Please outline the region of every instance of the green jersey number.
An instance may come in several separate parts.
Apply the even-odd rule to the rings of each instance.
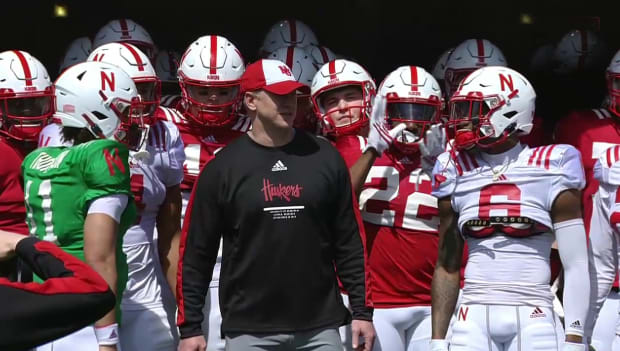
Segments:
[[[52,217],[51,179],[40,181],[38,192],[37,190],[37,197],[34,199],[30,197],[31,191],[31,187],[33,183],[32,179],[27,181],[25,189],[25,201],[28,212],[27,219],[29,222],[30,234],[36,237],[37,225],[32,208],[32,204],[39,203],[43,213],[43,223],[45,230],[43,240],[57,243],[57,238],[54,232]]]

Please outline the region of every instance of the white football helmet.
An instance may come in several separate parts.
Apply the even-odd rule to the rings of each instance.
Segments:
[[[466,77],[450,100],[449,105],[450,119],[447,124],[455,134],[454,146],[463,149],[467,149],[477,145],[483,148],[487,148],[502,142],[512,135],[520,136],[529,134],[533,126],[536,94],[533,87],[527,79],[518,72],[507,67],[491,66],[478,69]]]
[[[145,108],[145,114],[149,116],[153,114],[159,104],[161,96],[161,83],[149,58],[141,51],[136,47],[131,44],[125,43],[109,43],[98,47],[92,51],[87,60],[110,63],[122,68],[134,81],[141,97],[141,101]],[[154,122],[150,117],[144,121],[151,125]]]
[[[502,52],[496,45],[485,39],[469,39],[456,46],[446,62],[445,73],[445,90],[447,100],[456,90],[460,82],[470,73],[481,67],[490,66],[507,66],[507,62]]]
[[[372,112],[372,101],[376,93],[376,86],[370,74],[361,66],[354,62],[343,59],[337,59],[323,65],[314,76],[311,87],[311,96],[316,115],[320,118],[323,124],[324,133],[339,136],[337,135],[355,134],[361,129],[368,125],[371,112]],[[333,120],[324,108],[321,99],[321,95],[327,91],[346,86],[359,86],[362,93],[362,105],[348,107],[349,110],[354,109],[360,109],[361,113],[359,120],[351,120],[347,125],[337,126]]]
[[[162,82],[178,84],[178,80],[177,71],[181,59],[181,55],[177,52],[170,50],[160,50],[157,55],[155,62],[155,70],[157,75]]]
[[[386,97],[386,121],[389,130],[400,123],[405,123],[408,128],[395,138],[394,145],[403,152],[417,152],[419,144],[426,130],[433,124],[440,123],[442,100],[441,89],[439,84],[432,75],[422,68],[414,66],[401,66],[386,76],[377,93]]]
[[[0,53],[0,110],[2,114],[0,121],[0,134],[18,141],[38,141],[38,135],[42,129],[49,121],[54,111],[54,89],[47,71],[40,61],[24,51],[11,50]]]
[[[318,45],[318,41],[315,34],[313,32],[307,25],[300,21],[293,19],[289,19],[285,20],[282,20],[273,25],[265,36],[261,47],[259,57],[266,57],[271,53],[279,48],[291,46],[297,46],[304,47],[310,45]]]
[[[431,73],[436,80],[442,84],[445,79],[445,72],[447,67],[446,64],[448,59],[450,55],[454,50],[454,48],[449,48],[440,55],[432,69]]]
[[[117,42],[124,42],[132,44],[137,47],[143,52],[152,60],[154,60],[156,53],[156,47],[150,35],[141,25],[130,19],[117,19],[109,22],[98,31],[93,40],[92,48],[95,49],[100,46],[108,43]]]
[[[85,61],[90,53],[92,48],[92,44],[91,40],[87,37],[79,37],[71,42],[68,47],[62,60],[59,67],[59,73],[61,73],[68,67],[77,63]]]
[[[317,69],[329,62],[338,58],[334,52],[328,48],[324,46],[311,45],[306,47],[314,61]]]
[[[142,118],[143,107],[135,84],[131,78],[124,70],[117,66],[109,63],[89,61],[77,64],[68,68],[55,82],[55,91],[57,104],[54,117],[58,119],[63,127],[85,128],[98,139],[112,139],[127,144],[130,149],[137,150],[141,147],[148,135],[148,129],[144,124]]]
[[[219,126],[229,124],[237,118],[237,111],[241,95],[240,90],[240,79],[245,70],[243,57],[234,44],[224,37],[212,35],[208,35],[199,38],[190,45],[182,56],[178,71],[178,75],[183,98],[182,103],[185,108],[184,114],[192,121],[200,125]],[[221,99],[213,89],[219,89],[226,96]]]
[[[620,49],[614,56],[611,61],[606,71],[606,76],[608,91],[607,108],[618,117],[620,117]]]
[[[314,67],[314,62],[311,56],[304,48],[291,46],[292,47],[281,48],[270,54],[268,58],[271,59],[278,60],[285,63],[291,70],[295,79],[299,82],[310,87],[312,83],[312,79],[318,70]]]
[[[595,33],[589,30],[573,30],[562,37],[556,46],[554,51],[553,58],[555,66],[554,72],[560,74],[568,74],[591,69],[595,67],[600,61],[605,52],[604,44]]]
[[[314,61],[306,48],[291,46],[287,48],[281,48],[270,54],[268,58],[278,60],[285,63],[290,68],[295,80],[309,87],[311,86],[313,78],[317,71]],[[313,133],[317,132],[317,119],[313,109],[309,94],[304,94],[298,91],[297,96],[297,105],[298,105],[296,118],[294,122],[294,127],[306,130]]]

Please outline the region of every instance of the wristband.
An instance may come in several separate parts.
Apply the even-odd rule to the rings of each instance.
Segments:
[[[103,327],[95,327],[94,329],[96,338],[97,338],[98,345],[102,345],[106,346],[115,345],[119,343],[118,330],[118,323],[114,323]]]
[[[449,350],[449,344],[447,340],[443,339],[432,339],[430,343],[430,351],[445,351]]]
[[[583,344],[575,343],[571,342],[567,342],[565,341],[563,346],[562,351],[586,351],[586,346]]]

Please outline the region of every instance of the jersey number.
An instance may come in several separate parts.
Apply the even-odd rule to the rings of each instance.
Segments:
[[[140,174],[133,174],[130,179],[130,183],[131,191],[134,197],[134,199],[138,212],[138,216],[136,216],[136,220],[134,224],[139,224],[141,220],[141,214],[145,207],[144,198],[144,175]]]
[[[491,184],[481,189],[479,203],[479,213],[478,215],[480,219],[489,219],[491,215],[491,211],[502,211],[501,214],[496,214],[494,215],[502,216],[517,217],[521,215],[519,203],[506,203],[506,201],[520,201],[521,197],[521,191],[515,184]]]
[[[40,201],[40,206],[43,212],[43,221],[45,232],[43,239],[44,240],[52,242],[57,242],[58,239],[54,233],[52,213],[51,182],[51,179],[41,181],[39,188],[36,194],[37,198],[37,201]],[[25,201],[28,211],[27,218],[29,222],[30,232],[31,235],[36,236],[37,227],[33,211],[31,204],[33,200],[30,193],[33,182],[32,180],[28,180],[25,189]]]
[[[360,204],[364,209],[362,213],[364,220],[377,225],[402,227],[411,230],[436,231],[438,227],[438,211],[436,198],[429,194],[421,192],[412,192],[407,198],[403,208],[396,208],[395,204],[401,203],[394,200],[398,197],[400,189],[399,171],[394,167],[388,166],[374,166],[370,169],[366,182],[379,180],[379,188],[365,188],[360,195]],[[419,174],[420,169],[411,173],[409,177],[409,184],[415,185],[419,180],[418,187],[426,186],[430,190],[430,178],[425,174]]]

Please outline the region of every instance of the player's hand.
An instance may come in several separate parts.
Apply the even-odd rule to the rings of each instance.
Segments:
[[[0,260],[7,260],[11,258],[15,255],[15,250],[18,242],[28,237],[27,236],[5,231],[0,230]]]
[[[120,348],[117,348],[117,345],[99,345],[98,350],[101,351],[119,351]]]
[[[370,128],[367,145],[364,152],[371,148],[374,149],[379,156],[386,150],[388,149],[393,142],[396,136],[406,128],[405,124],[401,123],[392,129],[388,130],[385,122],[386,104],[386,98],[378,94],[373,101],[373,105],[372,114],[370,120]]]
[[[206,339],[201,335],[196,336],[182,339],[181,338],[177,351],[205,351],[207,346]]]
[[[359,351],[368,351],[372,350],[374,341],[376,334],[374,327],[372,322],[364,320],[353,320],[351,325],[352,331],[352,346],[354,350]],[[363,337],[363,341],[364,342],[360,343],[360,337]]]
[[[426,132],[419,145],[421,156],[422,169],[428,174],[430,175],[435,164],[437,157],[446,150],[446,146],[447,138],[445,130],[442,124],[438,123],[431,126]]]

